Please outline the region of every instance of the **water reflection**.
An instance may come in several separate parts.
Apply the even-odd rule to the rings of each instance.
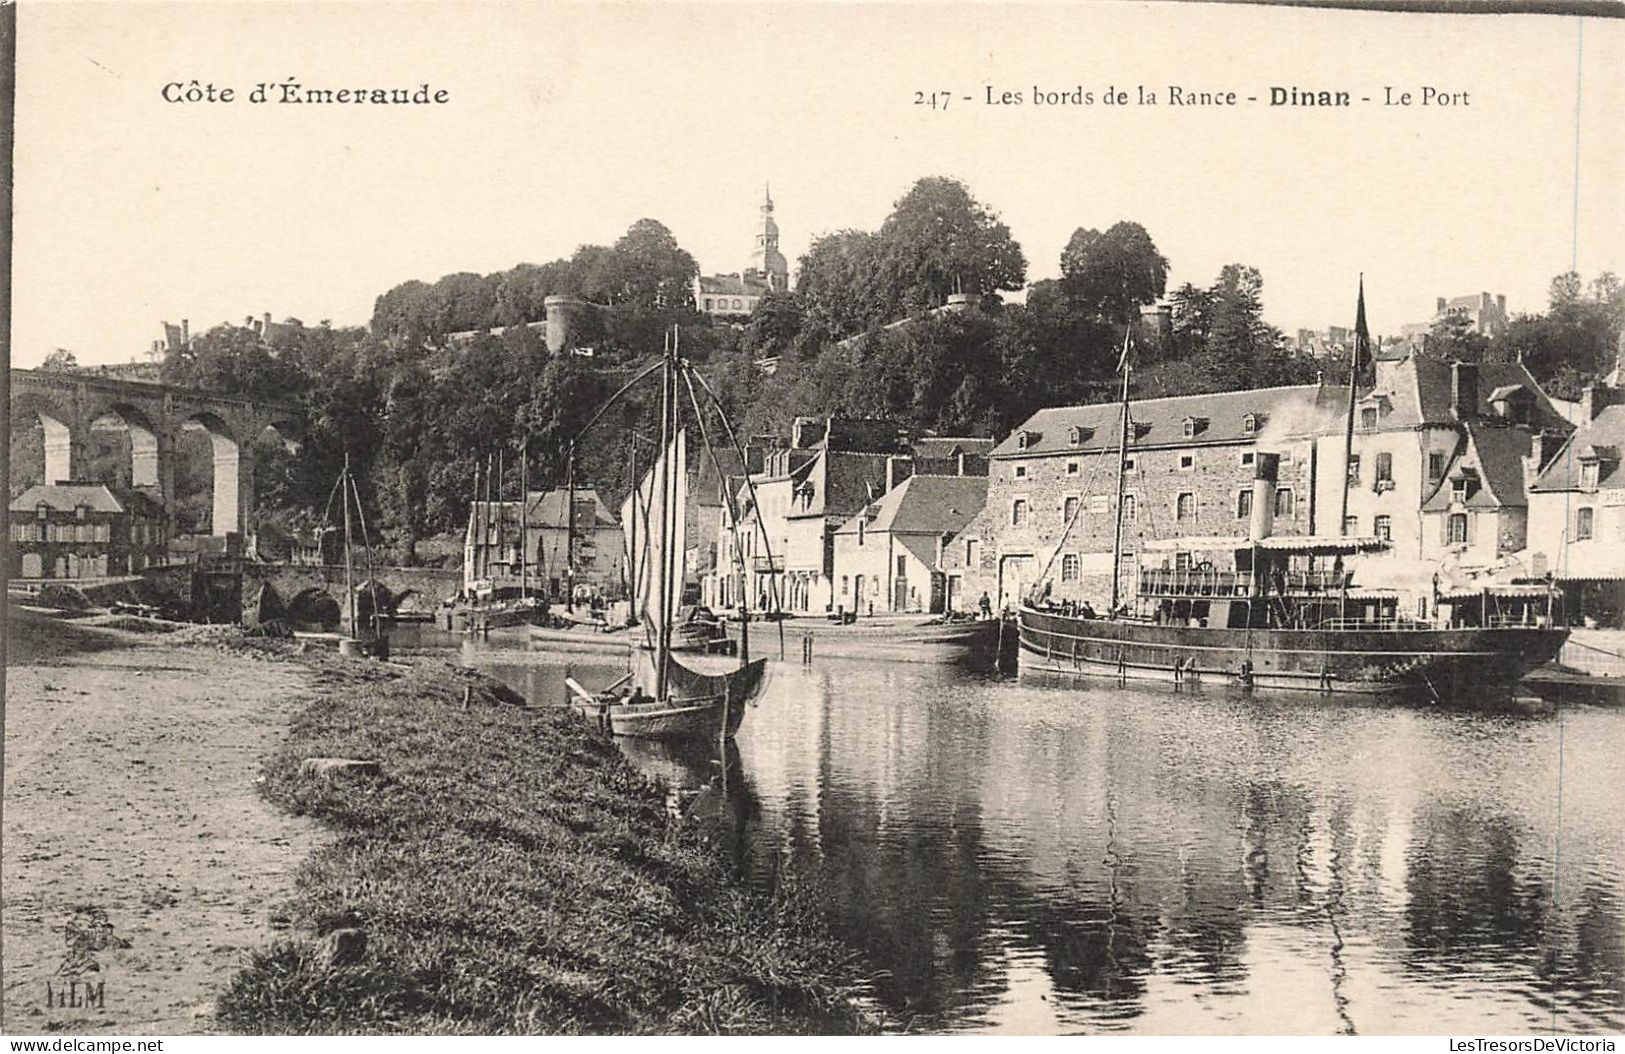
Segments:
[[[987,680],[928,666],[828,662],[809,669],[784,665],[746,721],[725,768],[708,749],[626,743],[629,758],[676,789],[680,807],[698,803],[749,879],[769,888],[792,877],[815,877],[827,894],[829,924],[862,952],[876,976],[876,997],[925,1030],[1375,1033],[1618,1029],[1625,1020],[1625,919],[1620,876],[1625,850],[1616,804],[1625,750],[1625,712],[1583,705],[1535,715],[1484,715],[1116,689],[1086,690]],[[541,704],[563,699],[563,668],[537,655],[505,658],[489,647],[464,659],[491,669]],[[1560,822],[1558,746],[1563,748]]]

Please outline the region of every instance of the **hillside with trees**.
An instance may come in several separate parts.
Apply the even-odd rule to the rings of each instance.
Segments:
[[[351,458],[371,517],[401,560],[411,562],[421,538],[462,530],[477,468],[502,459],[504,493],[518,494],[520,443],[527,443],[531,488],[563,485],[568,444],[601,403],[657,352],[667,329],[678,326],[683,353],[699,366],[743,434],[785,433],[796,414],[888,417],[922,433],[1003,435],[1041,406],[1114,399],[1113,378],[1126,327],[1137,325],[1142,306],[1166,300],[1172,323],[1162,338],[1138,343],[1135,393],[1152,396],[1312,381],[1325,365],[1297,351],[1264,319],[1264,277],[1244,262],[1225,266],[1209,285],[1166,287],[1170,265],[1144,227],[1131,221],[1073,231],[1057,263],[1060,277],[1027,285],[1027,258],[998,213],[957,180],[931,176],[909,187],[877,230],[841,230],[816,238],[802,258],[794,291],[767,296],[743,323],[716,322],[694,309],[695,260],[656,219],[639,219],[612,246],[583,246],[568,257],[491,274],[455,273],[430,283],[411,279],[379,295],[368,327],[280,327],[270,341],[251,329],[221,325],[168,352],[164,380],[254,398],[296,399],[307,409],[308,429],[296,458],[271,441],[260,446],[259,492],[271,521],[305,527],[319,519],[346,452]],[[1441,328],[1434,344],[1464,358],[1520,359],[1559,395],[1612,367],[1625,301],[1618,278],[1557,278],[1546,313],[1520,316],[1493,342]],[[577,477],[617,504],[627,487],[629,434],[656,431],[649,394],[635,392],[581,445]],[[544,319],[546,297],[566,293],[598,306],[579,319],[571,339],[594,354],[551,353],[530,323]],[[185,485],[200,489],[208,471],[193,449]],[[206,517],[206,501],[193,498],[192,522]],[[1025,288],[1025,303],[1006,303],[1002,296]]]

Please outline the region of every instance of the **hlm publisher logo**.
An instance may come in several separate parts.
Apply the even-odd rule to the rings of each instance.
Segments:
[[[101,972],[101,966],[96,957],[97,952],[128,948],[130,943],[116,935],[104,909],[91,905],[78,905],[62,930],[68,954],[46,982],[45,996],[47,1009],[105,1009],[105,980],[91,981],[83,975]]]
[[[105,981],[90,982],[74,978],[46,982],[46,1006],[51,1009],[74,1008],[105,1009]]]

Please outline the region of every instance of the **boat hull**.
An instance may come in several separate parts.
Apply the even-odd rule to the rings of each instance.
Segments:
[[[943,623],[921,619],[884,621],[860,619],[851,624],[837,625],[819,619],[782,623],[788,652],[805,648],[804,639],[811,639],[811,657],[816,660],[832,658],[957,665],[975,668],[991,666],[999,640],[999,623],[993,619]],[[776,652],[778,637],[775,627],[758,628],[752,624],[752,647]]]
[[[1567,637],[1567,630],[1543,628],[1482,628],[1319,631],[1182,627],[1061,615],[1023,608],[1018,618],[1020,672],[1091,676],[1192,685],[1238,685],[1251,688],[1333,694],[1408,695],[1453,702],[1465,702],[1505,692],[1528,672],[1554,658]]]
[[[766,659],[758,659],[726,674],[707,675],[673,664],[670,689],[666,698],[636,704],[620,700],[578,704],[577,708],[587,716],[599,721],[613,735],[660,739],[698,739],[712,741],[721,738],[731,739],[741,726],[746,708],[761,688],[764,680]]]

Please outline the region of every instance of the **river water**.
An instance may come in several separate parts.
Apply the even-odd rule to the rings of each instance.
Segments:
[[[1150,688],[1086,687],[999,680],[942,666],[828,660],[809,667],[780,662],[740,732],[724,798],[711,792],[712,813],[747,880],[764,888],[816,888],[828,925],[862,954],[880,1002],[917,1030],[1038,1033],[1500,1033],[1618,1031],[1625,1023],[1625,829],[1618,806],[1625,791],[1625,709],[1572,701],[1493,715]],[[462,659],[519,688],[534,705],[560,705],[567,674],[590,686],[618,677],[624,661],[576,662],[493,642],[460,644]],[[682,787],[700,789],[722,770],[707,754],[622,741],[635,764]]]

